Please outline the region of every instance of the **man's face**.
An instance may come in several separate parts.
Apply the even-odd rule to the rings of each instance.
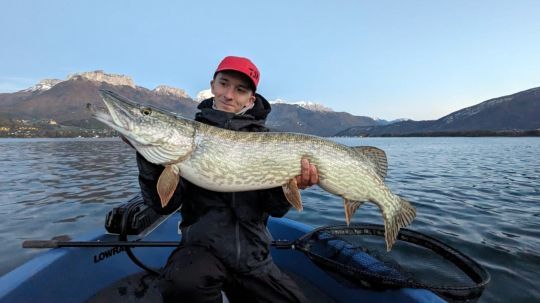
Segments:
[[[227,112],[236,113],[240,112],[244,107],[252,105],[256,98],[250,86],[249,80],[244,76],[236,72],[231,72],[226,71],[222,72],[219,72],[211,82],[211,91],[214,96],[214,105],[218,110]]]

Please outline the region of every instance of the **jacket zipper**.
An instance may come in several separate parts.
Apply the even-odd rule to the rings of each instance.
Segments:
[[[239,222],[238,218],[236,218],[235,223],[235,232],[236,252],[236,265],[239,266],[240,261],[240,257],[241,249],[239,235]],[[233,209],[236,207],[235,194],[233,191],[232,196],[232,205]]]

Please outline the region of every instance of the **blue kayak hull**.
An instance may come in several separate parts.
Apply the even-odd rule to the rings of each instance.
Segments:
[[[121,248],[56,248],[45,252],[0,278],[0,302],[85,302],[99,291],[120,280],[142,271],[128,257]],[[271,249],[274,262],[281,268],[303,278],[336,302],[446,302],[432,292],[420,289],[403,289],[379,291],[352,287],[344,285],[312,262],[303,253],[292,250]],[[267,224],[275,240],[294,240],[312,229],[310,226],[284,218],[279,219],[271,218]],[[134,253],[145,265],[155,268],[162,267],[173,248],[134,248]],[[145,241],[177,241],[179,215],[175,214],[144,238]],[[78,241],[116,241],[118,236],[105,234],[103,229],[76,239]]]

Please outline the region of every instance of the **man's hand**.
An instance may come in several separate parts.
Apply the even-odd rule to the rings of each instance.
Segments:
[[[301,175],[296,176],[297,185],[299,189],[304,189],[318,183],[319,181],[319,177],[317,169],[314,165],[309,163],[310,162],[306,159],[302,159],[301,162]]]

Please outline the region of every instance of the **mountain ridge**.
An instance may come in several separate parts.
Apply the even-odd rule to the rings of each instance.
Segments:
[[[90,120],[90,116],[85,109],[87,103],[102,104],[99,94],[99,89],[107,89],[112,90],[136,102],[160,107],[176,113],[188,118],[193,118],[197,110],[198,102],[194,100],[182,89],[161,84],[152,90],[136,85],[130,77],[117,74],[108,74],[102,71],[95,71],[69,75],[67,80],[44,80],[29,89],[21,90],[17,92],[0,94],[0,123],[4,124],[6,129],[21,120],[54,120],[56,124],[83,127],[101,127]],[[272,110],[267,121],[267,127],[277,131],[300,132],[322,136],[330,136],[346,128],[356,125],[373,125],[378,123],[374,120],[367,117],[329,111],[318,115],[319,111],[306,108],[299,105],[281,103],[272,105]],[[197,99],[208,95],[208,90],[198,94]]]
[[[472,106],[451,113],[436,120],[415,121],[411,120],[403,121],[391,124],[366,127],[353,127],[338,133],[337,136],[408,136],[412,135],[425,136],[447,134],[461,135],[490,134],[504,134],[508,133],[532,131],[540,129],[540,87],[536,87],[505,96],[489,99]]]
[[[417,121],[406,119],[400,119],[392,121],[364,116],[358,116],[343,112],[336,112],[323,105],[305,101],[289,103],[279,99],[272,101],[272,111],[267,120],[267,126],[273,130],[304,133],[322,136],[407,136],[414,135],[423,136],[451,134],[463,135],[493,133],[505,134],[540,129],[540,86],[504,96],[490,99],[454,112],[435,120]],[[45,79],[33,86],[13,93],[0,93],[0,130],[4,132],[0,134],[4,136],[11,131],[12,126],[26,120],[53,121],[58,124],[86,128],[105,127],[92,121],[85,109],[87,103],[101,104],[99,89],[109,89],[137,102],[164,108],[191,119],[198,110],[196,108],[201,99],[212,96],[209,90],[200,91],[194,101],[183,89],[161,84],[152,90],[137,85],[129,76],[98,71],[70,74],[66,80],[52,79]]]

